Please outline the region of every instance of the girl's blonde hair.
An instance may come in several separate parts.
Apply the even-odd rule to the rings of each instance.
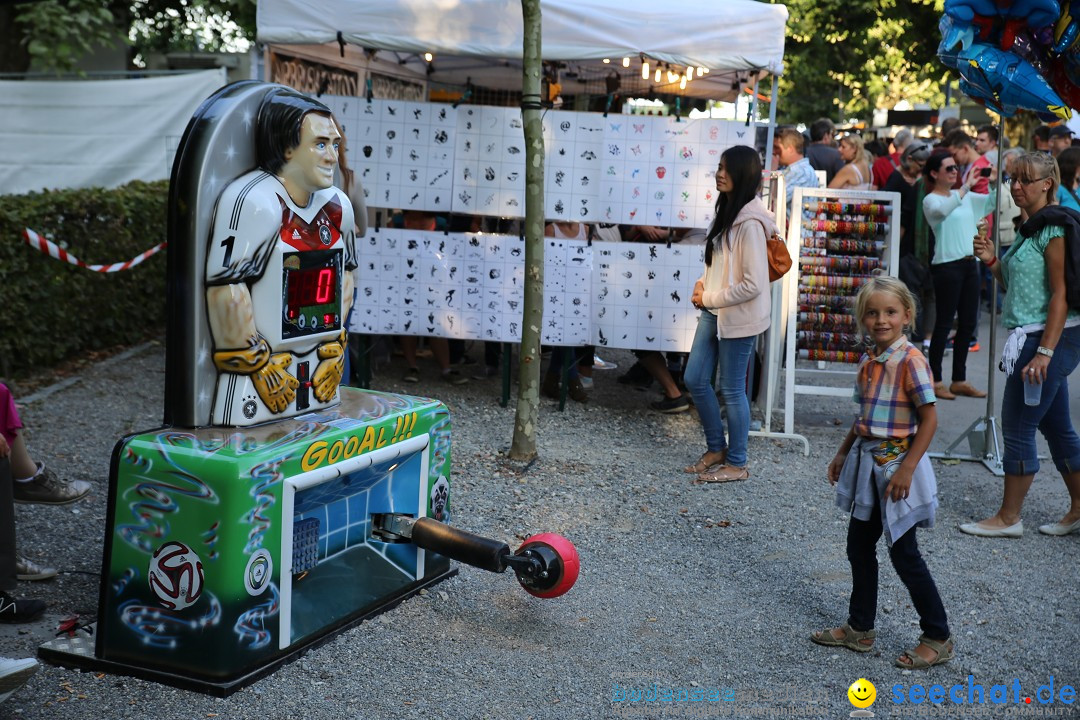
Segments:
[[[1027,152],[1016,159],[1014,176],[1029,181],[1045,178],[1052,180],[1046,194],[1048,204],[1057,204],[1058,198],[1058,189],[1061,184],[1060,171],[1056,160],[1049,153],[1037,152]]]
[[[879,275],[872,278],[861,287],[856,297],[855,312],[857,326],[862,333],[867,333],[868,329],[863,325],[863,318],[871,295],[877,292],[881,292],[893,294],[908,312],[912,322],[917,314],[916,299],[905,283],[897,278],[883,275]],[[911,332],[911,327],[909,323],[904,328],[905,333]]]

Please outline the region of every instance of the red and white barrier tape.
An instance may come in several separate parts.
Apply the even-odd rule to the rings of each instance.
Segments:
[[[127,270],[137,265],[166,247],[167,243],[163,242],[152,248],[125,262],[102,265],[89,265],[71,255],[54,243],[42,237],[37,233],[29,228],[25,228],[23,233],[25,242],[30,246],[51,257],[70,264],[96,272],[108,273]]]

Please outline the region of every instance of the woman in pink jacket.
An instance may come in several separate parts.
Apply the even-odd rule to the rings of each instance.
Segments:
[[[751,412],[746,392],[747,369],[757,335],[769,327],[771,306],[766,240],[777,229],[772,216],[759,199],[763,168],[758,153],[748,146],[733,146],[723,153],[715,178],[718,195],[715,214],[706,245],[704,275],[696,282],[692,297],[693,305],[702,311],[683,379],[694,399],[704,431],[707,450],[695,464],[685,467],[685,472],[695,474],[699,482],[716,483],[748,479],[747,446]],[[726,440],[717,395],[711,384],[716,367],[719,371],[718,389],[724,398],[728,429]]]

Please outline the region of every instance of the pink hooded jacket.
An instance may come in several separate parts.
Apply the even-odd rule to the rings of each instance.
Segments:
[[[761,201],[755,197],[740,210],[730,232],[714,248],[711,266],[706,266],[704,275],[699,280],[703,285],[702,305],[717,317],[717,334],[719,338],[738,338],[758,335],[770,326],[771,298],[766,241],[777,229],[773,217]]]

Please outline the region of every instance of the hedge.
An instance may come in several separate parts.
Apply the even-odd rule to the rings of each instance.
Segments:
[[[152,334],[161,334],[164,330],[166,253],[162,251],[132,269],[113,273],[97,273],[53,259],[26,245],[21,234],[28,226],[88,264],[104,264],[128,260],[166,239],[168,182],[136,182],[114,189],[89,188],[0,196],[0,378],[18,378],[30,371],[49,367],[88,351],[137,342]]]

